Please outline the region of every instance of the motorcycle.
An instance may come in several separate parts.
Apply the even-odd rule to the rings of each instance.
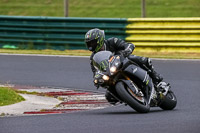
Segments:
[[[140,113],[146,113],[150,111],[150,107],[159,107],[164,110],[171,110],[175,108],[177,103],[176,97],[172,91],[170,84],[165,82],[161,82],[157,85],[154,84],[151,78],[146,70],[141,68],[141,67],[132,61],[120,54],[114,54],[109,51],[101,51],[96,53],[93,57],[93,65],[96,70],[94,78],[94,83],[97,88],[101,87],[106,89],[115,100],[130,106],[135,110]]]

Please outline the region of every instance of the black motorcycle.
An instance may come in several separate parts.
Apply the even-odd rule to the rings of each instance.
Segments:
[[[171,110],[175,108],[177,103],[176,97],[172,91],[170,86],[168,83],[162,82],[156,86],[153,82],[147,71],[143,69],[138,65],[132,61],[125,57],[121,55],[116,55],[108,51],[100,51],[94,55],[93,60],[93,64],[96,70],[94,78],[94,82],[95,86],[100,87],[106,88],[115,100],[128,105],[138,112],[142,113],[146,113],[150,111],[150,107],[159,107],[165,110]]]

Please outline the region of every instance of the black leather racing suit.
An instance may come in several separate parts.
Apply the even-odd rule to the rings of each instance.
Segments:
[[[121,39],[117,38],[113,38],[115,37],[111,38],[110,38],[104,41],[104,50],[109,51],[111,51],[113,54],[114,52],[117,53],[119,51],[125,50],[125,49],[129,48],[133,51],[135,47],[135,45],[131,43],[128,43]],[[128,58],[133,61],[139,65],[143,68],[143,66],[144,64],[147,68],[150,67],[151,67],[148,60],[149,60],[148,58],[144,57],[137,56],[133,55],[130,55]],[[95,70],[96,71],[94,67],[92,62],[93,58],[93,57],[96,52],[93,52],[90,57],[91,62],[90,65],[91,63],[91,67],[93,74],[95,74]],[[149,68],[150,69],[152,68]]]

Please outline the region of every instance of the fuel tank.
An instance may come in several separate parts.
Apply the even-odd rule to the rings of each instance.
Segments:
[[[133,64],[130,65],[124,69],[124,73],[128,75],[132,80],[136,80],[138,82],[142,83],[146,85],[148,85],[148,84],[150,80],[150,78],[147,72],[148,71],[146,71],[138,66]]]

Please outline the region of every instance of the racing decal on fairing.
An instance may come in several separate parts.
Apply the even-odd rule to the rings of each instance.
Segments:
[[[104,62],[103,60],[100,64],[100,70],[106,70],[106,68],[107,68],[109,64],[108,63],[106,59]]]
[[[133,69],[133,73],[134,73],[138,70],[137,69],[138,68]]]
[[[145,77],[143,81],[147,86],[149,82],[149,76],[146,71]]]

